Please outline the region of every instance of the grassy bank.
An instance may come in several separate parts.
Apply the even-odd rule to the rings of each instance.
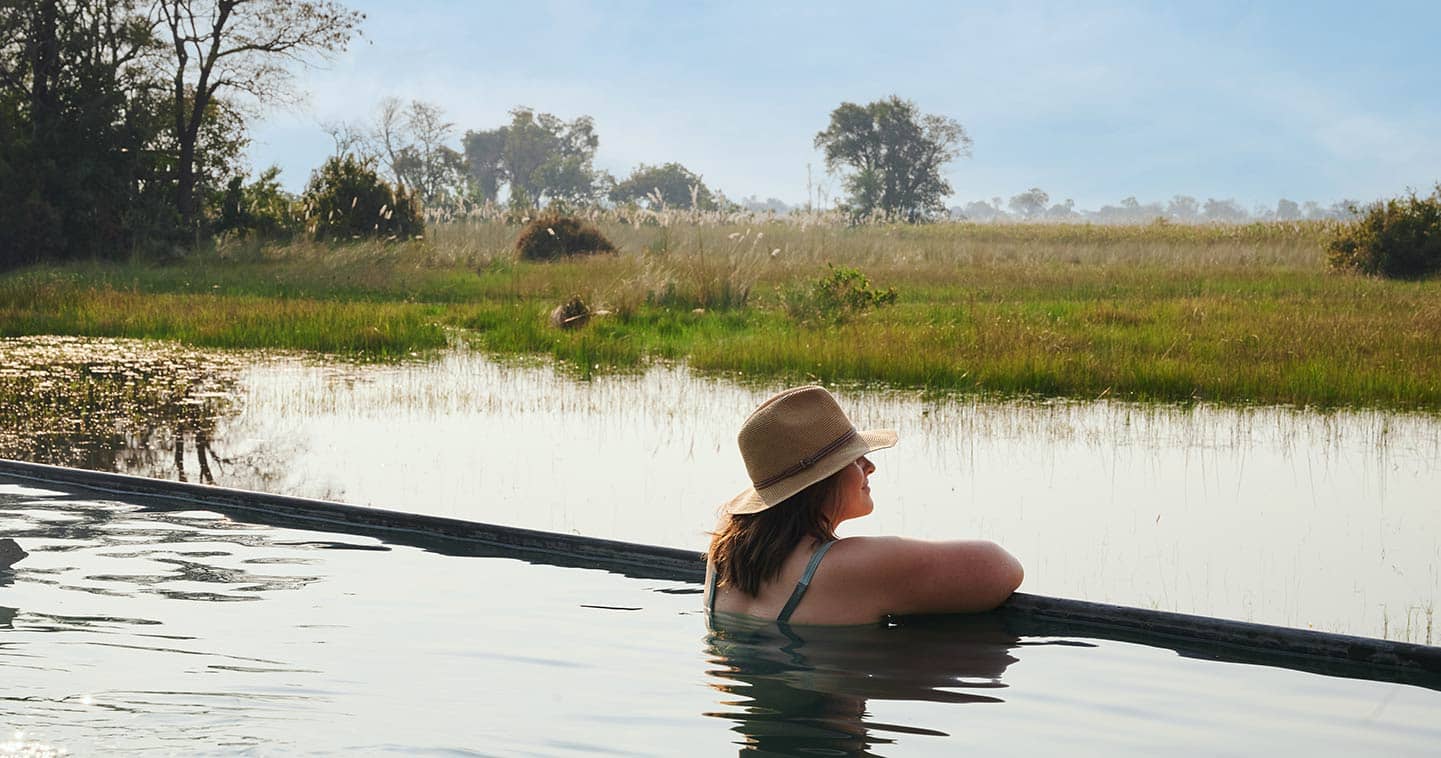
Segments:
[[[331,247],[303,244],[267,249],[237,247],[208,252],[175,267],[85,265],[17,271],[0,279],[0,335],[53,334],[166,338],[209,347],[283,347],[387,358],[440,348],[456,336],[501,354],[550,354],[584,371],[634,367],[654,359],[686,359],[695,369],[804,380],[872,382],[934,389],[1066,396],[1441,409],[1441,282],[1399,283],[1328,273],[1322,264],[1323,224],[1259,224],[1236,227],[1182,226],[947,225],[850,229],[796,224],[633,226],[610,223],[603,230],[623,249],[620,255],[545,264],[516,263],[509,251],[515,226],[457,223],[434,227],[424,243]],[[786,297],[826,273],[826,262],[859,268],[877,287],[897,289],[898,302],[840,323],[800,323],[784,307]],[[609,312],[575,333],[551,329],[545,315],[560,301],[575,294]]]

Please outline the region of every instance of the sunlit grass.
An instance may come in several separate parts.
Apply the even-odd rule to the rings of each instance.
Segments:
[[[700,370],[759,376],[1046,396],[1441,408],[1441,282],[1389,282],[1325,271],[1326,223],[1225,226],[944,225],[851,228],[800,224],[648,226],[601,221],[622,253],[546,264],[517,262],[509,247],[517,227],[498,223],[441,225],[422,243],[223,248],[171,267],[90,264],[16,272],[0,280],[0,335],[59,334],[165,338],[208,347],[294,348],[384,358],[434,350],[459,337],[495,353],[549,355],[584,373],[637,367],[654,360],[682,360]],[[823,276],[826,262],[860,268],[878,288],[896,287],[898,303],[836,325],[808,327],[786,318],[781,290]],[[579,331],[549,328],[548,310],[573,294],[606,313]]]

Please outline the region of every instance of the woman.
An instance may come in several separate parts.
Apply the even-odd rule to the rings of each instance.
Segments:
[[[786,390],[763,403],[745,422],[737,440],[753,486],[727,502],[709,551],[706,602],[712,616],[719,613],[789,624],[842,625],[877,623],[889,616],[987,611],[1001,604],[1020,584],[1024,573],[1018,561],[995,543],[974,540],[937,542],[889,537],[854,537],[837,540],[834,531],[841,522],[869,514],[874,508],[868,478],[877,469],[866,455],[897,443],[894,430],[857,431],[829,392],[817,385]]]

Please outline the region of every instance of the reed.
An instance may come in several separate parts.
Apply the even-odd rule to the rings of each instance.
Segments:
[[[0,277],[0,333],[156,337],[212,347],[262,347],[319,350],[383,359],[435,350],[461,338],[500,355],[549,355],[582,373],[635,368],[655,360],[684,360],[695,369],[740,375],[1049,396],[1441,409],[1441,281],[1395,282],[1329,272],[1324,265],[1328,223],[1223,226],[942,225],[856,227],[798,222],[728,223],[723,219],[636,223],[600,218],[601,228],[621,252],[547,263],[517,261],[512,252],[516,223],[467,221],[435,226],[422,243],[333,245],[308,244],[206,252],[172,267],[92,264],[32,269]],[[896,288],[896,303],[847,320],[801,322],[787,315],[784,293],[826,274],[827,263],[859,269],[880,290]],[[573,295],[602,311],[585,329],[572,332],[546,327],[547,311]]]

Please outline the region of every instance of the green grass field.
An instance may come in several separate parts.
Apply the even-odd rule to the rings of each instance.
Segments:
[[[1393,282],[1329,272],[1322,251],[1332,227],[1321,222],[1223,226],[939,225],[848,228],[794,223],[641,225],[601,224],[622,253],[547,264],[517,262],[509,248],[518,228],[499,223],[454,223],[432,227],[426,241],[395,245],[363,243],[334,247],[304,243],[268,248],[240,245],[202,253],[173,266],[90,264],[34,268],[0,277],[0,333],[165,338],[205,347],[310,349],[381,360],[439,349],[459,339],[496,353],[552,355],[582,373],[639,367],[652,360],[683,360],[697,370],[767,377],[1004,394],[1441,410],[1441,282]],[[897,303],[841,321],[798,322],[785,298],[827,273],[826,263],[857,268],[878,288],[896,288]],[[573,294],[607,313],[580,330],[562,332],[547,325],[548,311]]]

